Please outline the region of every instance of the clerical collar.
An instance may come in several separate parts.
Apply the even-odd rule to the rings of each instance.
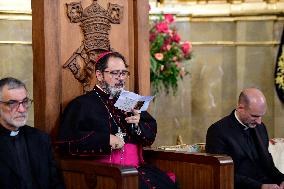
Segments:
[[[19,132],[19,130],[15,131],[11,131],[7,129],[0,124],[0,132],[1,136],[2,134],[6,136],[17,136],[17,135]]]
[[[114,99],[114,97],[113,97],[104,90],[98,85],[97,84],[95,88],[94,86],[94,90],[96,90],[97,87],[101,92],[101,94],[103,94],[109,99]]]
[[[110,95],[98,85],[96,83],[96,87],[95,85],[94,90],[96,90],[96,88],[100,90],[98,91],[102,94],[103,94],[109,98]]]
[[[19,132],[19,130],[15,131],[11,131],[10,136],[13,136],[11,137],[16,136],[17,136]]]
[[[96,84],[97,89],[98,88],[105,93],[106,93],[100,86]],[[95,91],[95,88],[94,89]]]
[[[234,115],[238,122],[243,126],[244,126],[244,130],[246,130],[250,128],[251,127],[249,127],[243,123],[241,121],[238,117],[237,114],[237,110],[235,110]]]

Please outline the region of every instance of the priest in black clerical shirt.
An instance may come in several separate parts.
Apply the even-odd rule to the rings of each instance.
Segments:
[[[56,168],[52,153],[51,144],[50,139],[48,135],[34,128],[25,125],[27,120],[28,110],[32,102],[32,100],[28,98],[26,88],[24,83],[14,78],[4,78],[0,80],[0,189],[63,189],[64,187]]]
[[[217,154],[226,154],[232,157],[234,162],[235,178],[235,189],[284,189],[284,176],[274,165],[272,157],[268,150],[269,140],[266,127],[262,122],[262,118],[266,111],[266,100],[262,92],[255,88],[247,88],[242,91],[239,97],[237,108],[229,115],[223,118],[209,127],[206,138],[206,152]]]

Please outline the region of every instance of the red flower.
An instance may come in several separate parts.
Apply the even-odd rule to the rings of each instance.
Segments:
[[[172,14],[164,14],[164,17],[167,23],[172,23],[174,20],[174,18]]]
[[[171,41],[170,42],[170,38],[166,38],[168,39],[165,39],[161,48],[162,51],[167,51],[168,49],[168,45],[170,45]]]
[[[177,33],[174,33],[172,37],[172,41],[173,41],[177,43],[179,43],[181,38],[180,37]]]
[[[155,33],[150,33],[149,41],[152,42],[156,39],[157,34]]]
[[[159,22],[158,24],[157,22],[156,29],[159,33],[168,33],[169,32],[169,28],[168,23],[164,22]]]
[[[169,89],[171,88],[175,91],[177,89],[179,80],[185,76],[188,73],[181,63],[185,60],[189,60],[191,57],[192,45],[187,41],[185,42],[181,41],[181,37],[178,32],[176,27],[171,25],[174,21],[174,16],[170,14],[166,14],[163,16],[158,16],[159,20],[154,21],[153,26],[150,30],[150,34],[149,38],[150,42],[150,52],[151,58],[150,75],[151,83],[153,83],[154,91],[155,94],[159,92],[160,88],[160,84],[164,86],[167,93],[169,93]],[[183,63],[188,63],[187,61]]]
[[[187,41],[185,41],[182,45],[182,47],[181,47],[184,54],[184,55],[188,55],[190,52],[192,47],[190,43]]]

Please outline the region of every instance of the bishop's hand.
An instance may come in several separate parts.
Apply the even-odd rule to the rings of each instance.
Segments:
[[[133,109],[131,113],[127,115],[129,115],[129,116],[125,118],[126,122],[130,124],[135,124],[135,126],[138,126],[140,119],[140,111],[138,110]]]
[[[125,144],[123,140],[121,140],[123,139],[119,137],[114,135],[110,134],[110,145],[112,148],[113,149],[121,149],[124,145]]]
[[[130,123],[130,128],[129,128],[132,135],[139,135],[141,134],[141,130],[139,126],[140,116],[140,111],[138,110],[133,109],[132,112],[128,113],[130,112],[127,113],[128,117],[125,118],[126,121],[129,125]]]

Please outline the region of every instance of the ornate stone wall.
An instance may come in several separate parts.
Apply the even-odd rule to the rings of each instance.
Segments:
[[[171,4],[166,4],[165,0],[165,4],[152,9],[152,17],[161,11],[162,9],[164,13],[176,13],[176,25],[182,36],[182,40],[187,40],[193,43],[193,58],[189,67],[191,75],[186,77],[179,85],[179,90],[176,96],[167,96],[163,94],[151,105],[151,113],[156,117],[159,126],[157,139],[154,145],[171,145],[175,144],[177,136],[181,135],[184,143],[193,144],[191,143],[205,142],[207,128],[213,123],[231,112],[235,106],[239,93],[244,87],[255,86],[263,90],[267,98],[268,108],[264,121],[267,124],[270,137],[284,137],[284,106],[279,100],[274,88],[274,70],[276,56],[278,49],[284,22],[283,9],[269,12],[266,9],[257,13],[248,11],[237,14],[230,12],[225,16],[221,10],[219,15],[210,15],[209,12],[205,12],[201,15],[194,15],[189,12],[194,9],[194,5],[189,4],[181,9],[171,9]],[[209,1],[204,3],[209,6],[216,6]],[[187,13],[181,12],[187,8]],[[227,6],[224,2],[223,7]],[[228,7],[233,4],[227,4]]]

